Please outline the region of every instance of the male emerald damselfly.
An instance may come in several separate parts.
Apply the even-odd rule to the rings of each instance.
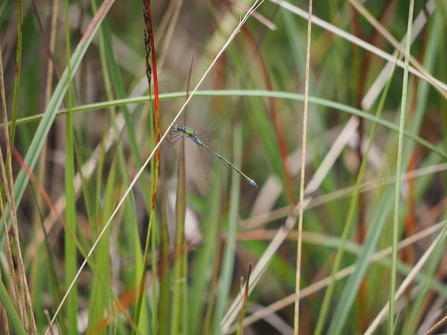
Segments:
[[[223,116],[221,112],[217,112],[201,127],[196,131],[187,128],[181,123],[172,128],[169,135],[169,141],[171,147],[176,144],[180,138],[185,137],[196,143],[199,150],[199,154],[201,159],[202,165],[207,182],[210,187],[212,186],[212,177],[208,161],[207,160],[203,151],[203,147],[210,152],[222,162],[227,167],[229,166],[242,176],[245,180],[253,186],[258,187],[255,181],[246,175],[232,163],[210,148],[205,142],[210,142],[211,139],[208,133],[216,129],[220,125],[223,120]]]

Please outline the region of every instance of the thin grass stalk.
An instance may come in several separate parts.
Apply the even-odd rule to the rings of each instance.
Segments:
[[[53,74],[55,69],[57,70],[53,55],[54,55],[56,40],[56,36],[57,28],[56,30],[59,0],[54,0],[51,12],[51,20],[50,33],[49,50],[50,56],[47,63],[47,69],[45,81],[46,82],[44,104],[48,105],[51,98],[53,81]],[[46,171],[47,156],[48,142],[46,141],[42,148],[41,154],[39,158],[38,171],[38,180],[45,186],[47,169]],[[33,222],[36,222],[32,225],[36,227],[43,226],[37,222],[43,222],[39,209],[43,208],[44,200],[40,197],[36,197],[36,207]],[[36,228],[36,234],[40,234],[39,233]],[[44,35],[43,29],[41,34]],[[62,329],[66,326],[63,324]],[[33,0],[33,6],[35,6]],[[60,78],[59,74],[57,78]]]
[[[164,64],[169,51],[168,48],[172,40],[172,37],[177,24],[180,12],[183,2],[183,0],[172,0],[169,5],[168,11],[171,12],[164,22],[168,27],[158,27],[167,29],[164,35],[163,33],[163,44],[160,46],[159,68],[163,69]],[[157,37],[162,36],[157,33],[156,38],[157,46],[158,44]]]
[[[397,248],[399,229],[399,212],[401,189],[402,162],[403,140],[404,139],[403,132],[406,120],[407,104],[408,76],[409,57],[405,57],[405,64],[403,82],[401,106],[399,129],[398,140],[396,172],[395,198],[394,209],[393,231],[392,244],[393,248],[391,269],[390,288],[388,319],[388,325],[387,329],[389,335],[394,334],[395,321],[394,317],[395,309],[395,300],[396,278]],[[412,23],[413,19],[414,1],[410,0],[409,5],[408,24],[407,33],[406,54],[410,55]]]
[[[20,300],[20,295],[16,283],[18,283],[17,275],[13,261],[13,252],[10,237],[8,233],[5,240],[6,246],[6,252],[5,252],[10,272],[12,287],[12,296],[17,305],[20,307],[22,304]],[[2,197],[0,197],[0,213],[2,217],[2,221],[5,232],[7,229],[7,223],[5,219],[5,209]],[[0,162],[2,173],[2,178],[4,178],[5,174],[4,172],[5,170],[3,162],[3,156],[0,148],[0,154],[1,164]],[[19,316],[22,323],[25,324],[24,319],[23,313],[21,308],[19,308],[20,315]],[[8,325],[8,321],[6,319],[6,325]]]
[[[417,206],[416,189],[416,182],[415,178],[410,178],[408,181],[409,190],[408,203],[408,208],[409,212],[405,221],[405,236],[408,237],[414,235],[417,218],[416,210]],[[420,82],[419,77],[413,76],[412,80],[413,84],[412,83],[413,92],[410,94],[411,98],[409,109],[409,120],[411,120],[414,116],[418,96],[417,91]],[[417,59],[419,63],[424,64],[424,57],[427,51],[428,37],[428,25],[424,25],[421,34],[421,47]],[[415,251],[414,246],[410,246],[404,249],[403,256],[404,260],[411,266],[415,263]],[[410,158],[407,170],[409,172],[416,169],[417,154],[413,147],[413,151]],[[411,296],[412,286],[410,286],[406,292],[407,300],[411,301]],[[429,17],[427,8],[425,3],[423,10],[427,18]],[[408,314],[403,318],[408,320]],[[416,317],[414,320],[419,320]]]
[[[160,291],[158,301],[158,312],[157,310],[158,320],[156,330],[157,334],[162,335],[169,334],[171,321],[170,313],[171,307],[171,276],[169,252],[169,236],[168,231],[167,210],[166,206],[167,202],[167,193],[168,189],[166,183],[166,175],[164,165],[165,160],[161,160],[161,178],[160,199],[161,206],[160,211],[160,240],[159,244],[160,254],[160,258],[157,265],[157,269],[159,281],[159,289]]]
[[[183,292],[183,303],[182,305],[183,311],[188,311],[189,304],[190,300],[189,292],[190,292],[187,280],[185,279],[182,286]],[[182,323],[183,329],[188,329],[190,321],[188,313],[182,313]],[[188,274],[188,262],[187,254],[185,254],[185,262],[183,262],[184,268],[183,267],[183,272],[184,274]],[[187,244],[185,247],[187,251]]]
[[[220,334],[222,331],[222,320],[227,303],[229,299],[231,284],[233,277],[235,259],[236,241],[236,236],[238,221],[238,216],[240,205],[240,190],[241,178],[235,178],[231,178],[230,203],[228,225],[225,240],[225,246],[223,254],[222,266],[218,294],[214,313],[212,334]],[[241,166],[242,156],[242,139],[243,129],[241,124],[236,124],[233,130],[233,163],[237,166]]]
[[[14,179],[12,169],[12,156],[10,148],[11,145],[9,128],[5,126],[6,158],[7,165],[5,168],[3,156],[0,150],[1,165],[0,163],[3,182],[4,182],[5,192],[11,217],[11,225],[13,232],[17,256],[16,259],[17,265],[11,268],[11,272],[17,270],[20,275],[15,279],[18,279],[19,288],[18,295],[16,296],[23,324],[25,328],[31,327],[31,332],[37,335],[37,329],[34,318],[30,294],[29,291],[20,243],[18,223],[16,209],[16,203],[14,195]],[[8,120],[4,90],[3,71],[1,72],[2,82],[3,118],[6,123]],[[1,216],[5,216],[6,211],[5,210]]]
[[[68,74],[67,83],[67,108],[68,112],[66,116],[66,133],[65,142],[66,140],[65,157],[66,161],[65,166],[65,194],[66,198],[65,219],[66,224],[70,231],[65,231],[64,235],[65,279],[65,287],[67,291],[77,271],[77,253],[76,244],[72,237],[77,235],[76,204],[76,199],[73,182],[74,178],[74,130],[73,117],[71,112],[71,108],[73,104],[73,84],[71,79],[73,75],[70,61],[71,55],[71,41],[70,18],[70,5],[68,0],[65,0],[65,26],[67,69]],[[68,329],[69,333],[74,335],[78,333],[77,326],[78,289],[76,284],[71,287],[67,298],[66,315],[68,323]]]
[[[13,267],[11,251],[9,240],[9,236],[6,239],[6,257],[13,276],[13,281],[11,282],[15,283],[15,275],[13,271]],[[3,304],[1,304],[0,308],[0,312],[4,326],[4,330],[5,334],[9,334],[10,333],[9,329],[9,325],[8,316],[5,308]],[[4,229],[6,229],[7,228],[7,224],[4,215],[5,210],[3,202],[3,199],[0,195],[0,214],[2,217],[2,221]],[[14,300],[16,300],[17,292],[16,285],[12,285],[13,287],[12,293],[13,295]],[[1,271],[0,272],[0,281],[3,282]],[[2,301],[1,298],[0,301]]]
[[[108,65],[107,59],[112,58],[111,60],[114,61],[114,56],[113,52],[110,47],[106,49],[106,42],[105,42],[108,29],[106,26],[106,21],[101,26],[98,33],[98,43],[100,62],[101,62],[102,78],[104,83],[105,91],[108,100],[113,99],[113,93],[112,82],[111,77],[109,73],[110,71]],[[100,1],[91,0],[90,2],[93,10],[97,12],[97,2]],[[110,111],[113,112],[113,110]]]
[[[447,315],[445,315],[432,327],[423,335],[431,335],[435,333],[438,329],[440,327],[446,323],[447,321]]]
[[[14,142],[16,127],[16,121],[18,113],[19,95],[22,64],[23,42],[23,27],[22,0],[17,0],[17,32],[16,55],[16,68],[14,88],[13,102],[11,118],[10,140],[13,144]]]
[[[43,241],[44,247],[48,261],[48,267],[50,272],[50,276],[51,284],[53,289],[53,293],[55,301],[60,301],[63,295],[62,292],[61,278],[58,275],[57,267],[55,259],[50,243],[49,237],[45,229],[43,215],[42,217],[42,212],[38,209],[40,228],[45,236]],[[59,319],[59,325],[61,333],[65,334],[69,332],[66,328],[65,315],[61,315]],[[39,259],[35,258],[33,266],[37,276],[40,274]],[[40,202],[36,201],[39,209],[42,208],[45,201],[42,196],[42,204],[40,206]],[[45,321],[49,324],[48,316],[48,312],[45,308],[44,312],[46,315]],[[33,187],[34,198],[36,199],[41,198],[37,196],[37,194]],[[34,288],[34,292],[40,291],[36,288],[36,284],[34,280],[33,284]],[[46,275],[47,274],[42,274],[42,277]]]
[[[113,320],[113,313],[107,312],[110,302],[115,296],[111,289],[109,260],[110,238],[110,225],[106,230],[105,236],[100,242],[96,250],[94,260],[97,265],[94,271],[92,281],[92,292],[90,298],[89,309],[89,322],[88,333],[94,335],[103,333]],[[104,204],[102,211],[96,212],[97,220],[91,224],[94,236],[103,230],[108,218],[112,212],[119,195],[120,187],[117,183],[117,168],[118,164],[112,162],[110,171],[107,178],[106,188],[104,194]]]
[[[37,330],[32,311],[32,307],[23,259],[20,244],[16,205],[14,200],[12,168],[10,151],[7,148],[8,151],[6,160],[8,164],[7,172],[5,169],[3,162],[3,156],[0,150],[0,159],[2,160],[1,169],[5,187],[5,191],[9,208],[11,209],[11,226],[14,239],[14,246],[10,242],[11,252],[11,258],[13,253],[18,254],[15,258],[17,264],[10,270],[16,272],[17,270],[18,274],[16,277],[19,287],[17,299],[18,298],[17,302],[24,327],[35,334],[37,334]],[[8,139],[8,132],[5,128],[6,136]],[[8,146],[10,144],[8,140],[6,140]],[[8,171],[8,177],[5,176]],[[31,326],[31,330],[27,328]],[[15,252],[12,251],[15,247]]]
[[[208,292],[210,285],[210,279],[208,273],[212,272],[216,265],[215,259],[216,246],[220,241],[219,237],[221,216],[220,211],[220,201],[222,198],[221,194],[224,193],[219,186],[223,183],[215,184],[211,188],[209,193],[205,202],[207,206],[205,215],[201,221],[207,223],[202,226],[202,232],[203,240],[195,258],[193,264],[191,271],[194,275],[191,279],[191,285],[188,293],[191,297],[189,301],[188,310],[189,323],[188,334],[192,334],[203,333],[203,317],[206,306],[205,302],[207,301]],[[207,290],[203,290],[206,286]]]
[[[353,68],[355,75],[355,106],[361,108],[361,103],[364,96],[365,82],[367,79],[368,69],[370,65],[372,54],[367,52],[361,61],[361,55],[360,48],[354,43],[352,47],[354,61],[353,62]],[[358,216],[357,231],[357,242],[361,245],[364,243],[367,231],[366,222],[366,214],[367,202],[365,194],[361,192],[358,195],[357,206]],[[359,287],[358,298],[358,305],[360,329],[366,329],[367,323],[367,283],[364,279]],[[359,124],[357,128],[357,135],[359,140],[355,149],[359,162],[356,174],[359,175],[364,155],[362,148],[364,135],[364,122],[362,118],[359,118]],[[362,31],[359,20],[359,15],[353,6],[349,5],[351,16],[351,22],[354,36],[360,39],[362,35]],[[368,38],[370,44],[374,45],[374,41],[378,34],[375,29]],[[379,21],[382,21],[387,8],[392,4],[386,4],[381,10]]]
[[[170,334],[174,335],[180,332],[186,333],[188,328],[188,309],[188,305],[187,264],[187,246],[185,237],[186,211],[186,176],[185,171],[186,167],[185,140],[182,136],[180,141],[177,176],[177,184],[175,210],[175,253],[173,259],[173,269],[172,273],[173,277],[172,292],[172,305],[169,319],[171,323],[170,328]],[[190,84],[193,66],[193,59],[191,60],[186,89],[186,100],[189,96]],[[183,117],[183,124],[186,124],[186,108]]]
[[[12,120],[10,128],[5,127],[4,131],[4,135],[6,146],[6,160],[3,156],[2,150],[0,148],[0,165],[3,184],[8,206],[12,206],[15,225],[17,223],[15,215],[15,208],[12,204],[11,193],[14,183],[14,179],[11,172],[12,168],[11,153],[10,149],[11,141],[11,135],[10,130],[15,129],[15,120]],[[17,276],[16,268],[13,264],[13,249],[9,235],[5,234],[7,240],[7,249],[8,261],[13,279],[13,287],[14,297],[19,308],[19,312],[21,321],[24,325],[26,324],[24,308],[25,301],[23,295],[23,283],[21,276]],[[18,36],[16,54],[16,68],[13,105],[13,117],[17,119],[18,100],[20,84],[22,49],[22,2],[18,0],[18,13],[17,32]],[[2,105],[4,123],[8,123],[8,118],[6,102],[3,67],[3,56],[0,50],[1,83]],[[3,206],[2,200],[2,219],[6,212]],[[16,248],[20,248],[20,241],[16,241]],[[19,283],[20,291],[16,284]],[[10,230],[4,228],[4,232]],[[5,161],[7,165],[5,166]]]
[[[4,81],[3,64],[3,57],[2,52],[0,47],[0,91],[2,104],[2,108],[3,120],[7,123],[8,118],[6,102],[6,98]],[[6,234],[6,256],[11,273],[12,277],[12,283],[17,283],[17,279],[15,269],[13,262],[12,249],[9,234]],[[1,148],[0,149],[0,164],[2,179],[5,181],[4,186],[5,193],[8,197],[9,192],[9,188],[7,187],[7,183],[8,179],[6,175],[6,168],[4,164],[5,160]],[[5,217],[5,209],[2,196],[0,199],[0,205],[3,227],[4,231],[8,231],[7,224]],[[11,165],[10,153],[9,146],[10,145],[8,131],[9,131],[8,127],[5,127],[5,141],[7,144],[7,164]],[[17,285],[13,284],[12,289],[13,299],[18,302],[19,294]]]
[[[173,13],[176,9],[177,2],[175,1],[170,1],[159,24],[157,28],[157,32],[155,35],[155,44],[158,45],[162,42],[162,37],[164,41],[164,39],[167,33],[166,32],[168,28],[172,23],[171,23],[173,19],[171,18],[177,16]],[[159,57],[159,68],[163,68],[162,64],[163,62],[162,57]]]
[[[204,334],[214,334],[212,331],[212,319],[214,314],[216,301],[216,296],[221,296],[223,292],[220,289],[219,276],[220,272],[222,255],[223,243],[222,239],[218,239],[221,234],[220,223],[216,231],[217,237],[216,242],[214,245],[214,250],[212,251],[215,256],[215,261],[212,265],[212,272],[208,290],[209,294],[206,303],[206,308],[203,325],[200,330]],[[216,333],[219,334],[220,330]]]
[[[185,139],[181,137],[178,164],[178,175],[176,198],[176,212],[175,247],[175,253],[174,258],[172,300],[171,319],[171,325],[170,334],[174,335],[187,332],[182,323],[182,311],[187,314],[187,311],[183,309],[184,299],[184,287],[186,279],[185,267],[187,254],[185,236],[185,231],[186,195],[185,160]]]
[[[22,292],[18,289],[22,290],[22,281],[20,278],[20,272],[18,275],[14,263],[13,248],[9,234],[6,234],[6,240],[5,238],[6,248],[6,256],[7,256],[10,273],[12,278],[13,296],[19,309],[20,318],[25,326],[26,322],[23,307],[24,304]],[[4,230],[8,232],[7,223],[4,217],[5,217],[5,208],[3,203],[3,199],[0,199],[0,204],[3,226]],[[6,171],[5,167],[3,163],[3,154],[0,148],[0,157],[1,161],[0,165],[2,174],[2,179],[6,181]],[[8,199],[10,196],[9,189],[5,181],[5,192]]]
[[[59,0],[53,0],[52,12],[51,17],[50,40],[49,45],[50,52],[53,56],[56,42],[57,24],[57,16],[59,4]],[[51,98],[53,73],[55,69],[55,63],[49,57],[47,65],[46,81],[45,96],[45,105],[49,105],[48,104]]]
[[[308,117],[309,81],[310,83],[310,55],[311,43],[312,21],[313,0],[309,0],[309,14],[307,32],[307,36],[306,59],[304,105],[302,130],[303,128],[302,139],[301,172],[300,185],[299,213],[298,216],[298,228],[297,251],[296,275],[295,290],[296,297],[295,298],[294,325],[294,335],[299,335],[299,315],[300,292],[301,270],[302,237],[302,233],[304,209],[304,199],[305,191],[304,191],[306,164],[307,135]]]
[[[56,63],[54,57],[54,40],[53,42],[53,46],[50,46],[50,42],[48,40],[42,19],[37,6],[36,0],[31,0],[32,5],[34,12],[40,31],[44,48],[48,57],[49,63],[52,67],[47,69],[47,75],[52,74],[54,69],[54,71],[58,80],[60,80],[60,74],[56,66]],[[51,90],[52,78],[47,76],[47,80],[48,78],[45,94],[46,103],[48,103],[51,94]],[[49,88],[49,91],[46,89]]]
[[[151,238],[151,254],[149,255],[151,258],[151,264],[155,265],[151,267],[151,278],[153,278],[150,289],[151,289],[152,299],[151,303],[143,305],[143,307],[151,306],[150,311],[143,310],[142,315],[147,315],[150,317],[144,318],[146,324],[144,325],[149,332],[149,328],[155,334],[158,328],[158,323],[159,318],[158,313],[158,308],[157,308],[159,296],[159,277],[157,271],[158,271],[159,251],[159,240],[160,234],[159,230],[160,226],[158,219],[160,218],[157,215],[156,220],[151,227],[153,227],[150,238]],[[142,322],[140,322],[139,327],[140,332],[143,327],[144,329]]]
[[[252,265],[251,262],[249,266],[248,273],[247,280],[246,280],[244,293],[242,301],[242,304],[239,317],[238,327],[236,335],[242,335],[243,331],[243,322],[245,314],[249,296],[249,294],[250,278]]]

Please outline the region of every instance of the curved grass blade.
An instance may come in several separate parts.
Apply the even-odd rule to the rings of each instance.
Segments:
[[[305,97],[301,94],[287,92],[260,90],[227,90],[223,91],[215,90],[208,90],[206,91],[196,91],[195,96],[200,97],[218,96],[267,97],[272,96],[281,99],[285,99],[303,101]],[[316,97],[310,96],[308,101],[314,104],[339,110],[343,112],[358,116],[370,121],[378,124],[397,133],[399,128],[388,120],[375,118],[375,116],[356,108],[340,103]],[[75,113],[84,112],[96,109],[105,108],[112,106],[120,106],[128,104],[147,102],[148,96],[134,98],[111,100],[111,101],[89,104],[73,108],[71,112]],[[414,134],[412,131],[404,130],[404,136],[432,151],[441,157],[447,160],[447,152],[443,149]],[[17,124],[25,124],[42,119],[43,123],[43,113],[38,115],[21,118],[17,120]],[[166,100],[184,97],[185,92],[164,93],[159,96],[161,100]],[[68,112],[64,109],[56,112],[57,115],[64,115]],[[4,127],[4,123],[0,123],[0,128]],[[149,98],[154,99],[151,95]]]

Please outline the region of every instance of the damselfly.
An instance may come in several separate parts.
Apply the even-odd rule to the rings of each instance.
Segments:
[[[229,166],[242,176],[245,180],[253,186],[258,187],[255,181],[247,176],[239,169],[229,161],[213,150],[204,143],[212,140],[207,132],[214,130],[219,126],[223,119],[223,113],[217,112],[201,127],[196,131],[187,128],[181,123],[172,128],[169,135],[169,142],[172,147],[180,138],[185,137],[190,139],[198,145],[199,152],[205,176],[209,186],[212,186],[212,177],[208,162],[202,148],[204,148],[216,156],[225,166]]]

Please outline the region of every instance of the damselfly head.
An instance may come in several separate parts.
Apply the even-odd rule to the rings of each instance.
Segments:
[[[178,125],[173,128],[177,131],[183,131],[185,128],[183,124],[184,123],[179,123]]]

